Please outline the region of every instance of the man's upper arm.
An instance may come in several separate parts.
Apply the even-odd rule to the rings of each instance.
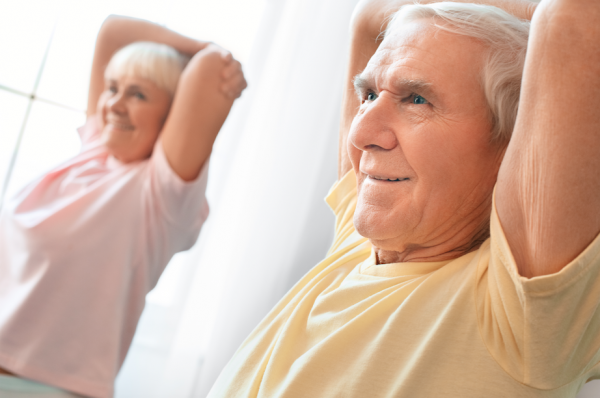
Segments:
[[[376,39],[379,35],[379,29],[373,30],[370,22],[375,18],[371,15],[381,1],[377,0],[362,0],[355,9],[352,18],[350,30],[350,44],[348,64],[343,89],[342,110],[341,114],[339,136],[338,169],[338,179],[342,179],[352,167],[347,150],[347,139],[353,119],[358,110],[360,103],[354,89],[353,78],[365,68],[368,62],[377,49],[381,41]]]
[[[600,112],[596,108],[600,102],[600,24],[600,3],[563,0],[543,2],[534,14],[522,86],[518,117],[513,135],[500,170],[496,192],[496,203],[500,220],[521,275],[531,277],[558,272],[586,248],[600,230]]]

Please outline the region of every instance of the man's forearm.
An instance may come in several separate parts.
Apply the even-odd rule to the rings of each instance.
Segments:
[[[361,0],[357,6],[353,15],[353,27],[359,29],[365,34],[374,39],[384,32],[392,15],[404,5],[413,4],[415,0]],[[452,0],[453,2],[464,3],[470,3],[494,6],[503,10],[519,18],[530,20],[538,4],[531,1],[525,0]],[[417,3],[424,4],[438,3],[443,0],[422,0]]]

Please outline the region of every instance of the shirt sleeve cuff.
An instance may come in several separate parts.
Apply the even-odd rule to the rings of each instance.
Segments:
[[[560,271],[552,274],[527,278],[520,275],[513,255],[500,222],[496,207],[494,194],[490,226],[492,249],[496,253],[516,285],[521,286],[524,294],[536,296],[550,295],[562,290],[568,289],[572,284],[577,282],[580,278],[590,274],[591,268],[596,267],[597,269],[600,262],[600,234],[590,243],[586,249]]]

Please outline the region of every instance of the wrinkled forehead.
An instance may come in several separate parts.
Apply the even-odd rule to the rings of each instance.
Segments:
[[[399,23],[387,32],[384,39],[369,62],[367,68],[372,68],[382,66],[386,66],[405,58],[418,56],[420,58],[426,57],[431,54],[431,48],[435,43],[435,38],[439,30],[433,25],[433,21],[427,20],[420,20],[400,25]]]
[[[477,79],[481,70],[485,46],[476,39],[442,30],[436,27],[434,19],[422,19],[403,24],[398,24],[388,31],[385,38],[361,75],[361,77],[379,80],[398,74],[403,76],[393,76],[409,79],[427,80],[432,82],[445,81],[449,79]]]

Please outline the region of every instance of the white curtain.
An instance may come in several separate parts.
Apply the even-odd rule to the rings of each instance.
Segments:
[[[211,160],[208,192],[211,214],[196,245],[191,251],[175,259],[165,277],[177,286],[176,293],[154,302],[151,294],[129,356],[117,382],[117,397],[205,397],[225,365],[248,334],[299,278],[323,258],[332,241],[334,218],[323,199],[337,177],[337,146],[342,84],[348,47],[348,25],[356,0],[269,0],[267,4],[250,59],[244,69],[250,86],[235,106],[216,143]],[[154,353],[145,351],[154,346]]]

